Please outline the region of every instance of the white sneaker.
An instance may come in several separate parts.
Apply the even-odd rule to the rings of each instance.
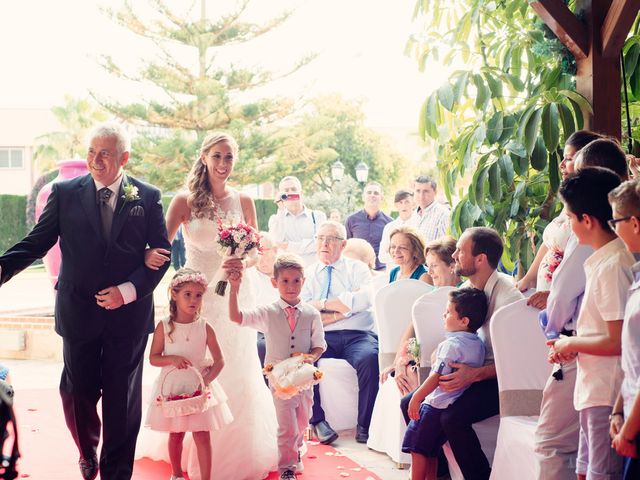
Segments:
[[[170,480],[185,480],[185,478],[181,476],[179,476],[171,475]]]

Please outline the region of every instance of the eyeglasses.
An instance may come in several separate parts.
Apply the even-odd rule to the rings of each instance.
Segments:
[[[627,221],[634,217],[632,216],[625,216],[627,217],[613,218],[608,220],[607,222],[609,226],[612,230],[616,230],[616,224],[623,221]]]
[[[334,236],[329,236],[320,235],[316,236],[316,241],[320,243],[325,243],[325,242],[329,243],[338,242],[343,240],[343,238]]]

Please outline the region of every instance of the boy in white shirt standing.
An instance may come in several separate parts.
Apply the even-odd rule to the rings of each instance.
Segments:
[[[293,353],[304,353],[306,363],[314,364],[326,349],[326,345],[320,313],[310,305],[301,302],[300,295],[305,280],[303,259],[294,254],[284,254],[277,257],[274,266],[272,284],[279,291],[280,299],[274,303],[243,312],[239,311],[237,295],[241,281],[240,276],[230,277],[229,314],[231,320],[240,325],[252,327],[264,333],[266,344],[265,363],[275,364],[290,357]],[[278,422],[278,450],[279,454],[278,467],[281,480],[295,480],[295,473],[303,470],[300,455],[304,432],[308,425],[313,403],[313,390],[308,389],[287,400],[273,396]]]
[[[573,230],[579,243],[591,246],[595,251],[585,262],[586,283],[584,296],[577,322],[577,335],[547,341],[557,354],[578,353],[578,366],[576,384],[574,392],[574,406],[579,413],[580,432],[576,472],[579,479],[610,479],[620,478],[622,471],[622,461],[611,447],[609,436],[609,419],[622,379],[622,373],[620,361],[622,321],[629,287],[632,281],[631,268],[635,260],[606,222],[612,218],[612,211],[607,199],[608,193],[620,184],[619,176],[607,169],[596,167],[585,169],[567,178],[562,184],[559,191]]]

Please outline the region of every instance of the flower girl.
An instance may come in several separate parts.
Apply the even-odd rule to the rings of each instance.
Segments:
[[[196,446],[202,479],[209,479],[211,475],[211,452],[210,431],[219,429],[234,420],[226,403],[227,398],[221,387],[215,380],[224,366],[223,356],[212,327],[199,316],[205,290],[208,282],[203,274],[195,270],[184,268],[176,272],[169,285],[170,309],[169,319],[158,324],[154,332],[150,354],[150,364],[163,368],[156,382],[145,424],[153,430],[169,432],[168,450],[172,468],[171,480],[184,480],[181,464],[182,449],[185,432],[191,432]],[[209,350],[212,360],[206,355]]]

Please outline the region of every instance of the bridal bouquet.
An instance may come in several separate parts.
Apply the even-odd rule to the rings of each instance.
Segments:
[[[248,255],[252,257],[257,255],[260,248],[260,236],[252,227],[242,222],[234,225],[224,225],[220,219],[218,222],[218,240],[217,240],[219,252],[223,259],[234,258],[246,258]],[[219,296],[224,296],[228,282],[226,278],[217,282],[215,291]]]

